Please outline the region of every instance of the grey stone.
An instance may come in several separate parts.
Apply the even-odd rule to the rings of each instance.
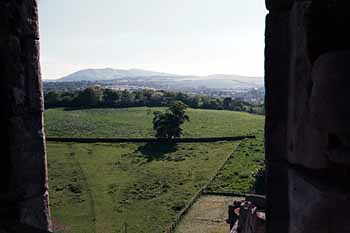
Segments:
[[[41,194],[41,196],[37,196],[33,198],[21,201],[18,204],[19,210],[19,222],[32,226],[39,229],[50,229],[52,228],[51,223],[46,220],[46,219],[50,218],[50,213],[48,208],[45,207],[49,205],[48,200],[48,192]]]
[[[44,136],[43,130],[42,113],[25,116],[11,117],[8,127],[10,133],[9,136],[11,145],[16,145],[10,149],[11,162],[13,165],[13,180],[16,192],[20,199],[31,197],[47,191],[46,175],[46,159],[43,155],[45,152],[45,145],[43,140]]]
[[[267,6],[270,11],[267,20],[266,31],[265,74],[266,82],[266,128],[265,135],[267,167],[267,232],[319,233],[326,232],[350,232],[349,213],[350,188],[348,182],[350,175],[350,111],[347,106],[350,98],[349,86],[350,82],[349,41],[344,30],[350,23],[347,5],[346,1],[277,1],[267,1]]]
[[[297,233],[327,233],[332,232],[343,233],[350,232],[350,222],[348,221],[350,204],[350,196],[348,192],[331,189],[321,189],[307,181],[297,172],[292,169],[289,172],[289,178],[290,226],[290,232]]]
[[[0,40],[0,49],[2,52],[0,56],[0,78],[1,88],[5,99],[7,99],[3,104],[3,111],[10,115],[21,115],[27,112],[42,112],[44,108],[43,103],[39,58],[39,41],[32,39],[27,39],[19,40],[16,36],[11,36],[6,40]]]
[[[285,13],[275,14],[269,14],[266,19],[266,30],[265,35],[266,39],[265,58],[265,82],[266,92],[265,105],[266,113],[265,138],[266,158],[269,160],[280,160],[286,158],[286,144],[288,100],[288,87],[291,61],[289,56],[291,51],[290,42],[290,31],[289,27],[290,23],[290,12]]]
[[[310,86],[312,86],[311,72],[312,66],[307,53],[307,22],[306,15],[310,6],[309,2],[298,2],[293,5],[291,12],[291,51],[289,56],[291,57],[290,70],[290,76],[288,86],[288,112],[287,135],[287,161],[293,164],[299,164],[313,169],[326,167],[327,160],[324,149],[327,142],[327,135],[311,126],[309,105],[311,92]]]
[[[38,9],[36,0],[17,1],[13,0],[5,1],[0,2],[0,13],[1,17],[0,24],[0,38],[10,35],[16,36],[22,38],[29,37],[35,39],[39,39],[38,20]]]
[[[43,108],[42,87],[39,60],[39,43],[37,1],[33,0],[23,1],[9,0],[0,2],[0,100],[0,130],[3,136],[0,144],[2,151],[0,158],[0,168],[3,174],[0,178],[1,185],[0,190],[0,222],[18,222],[44,230],[50,230],[50,219],[48,201],[47,170],[43,124]]]
[[[349,77],[350,73],[350,50],[348,51],[343,51],[327,53],[319,57],[315,63],[312,75],[314,84],[312,91],[311,104],[312,124],[318,128],[334,134],[341,133],[350,133],[350,110],[349,106],[350,94],[350,81]]]
[[[288,168],[285,163],[270,161],[267,165],[267,185],[266,202],[267,206],[266,211],[266,222],[267,232],[282,232],[280,233],[288,232],[289,222],[289,204],[288,197],[289,199],[288,186]]]

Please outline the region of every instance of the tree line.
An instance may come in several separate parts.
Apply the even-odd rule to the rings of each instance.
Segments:
[[[174,101],[181,101],[190,108],[205,109],[227,110],[236,111],[243,111],[258,114],[264,114],[264,110],[263,105],[254,105],[240,100],[229,98],[215,98],[206,96],[192,95],[180,92],[175,92],[160,90],[154,90],[148,89],[131,91],[125,90],[116,90],[108,88],[104,88],[97,86],[89,87],[83,90],[61,91],[51,91],[44,94],[45,104],[45,109],[61,107],[70,108],[116,108],[139,107],[143,106],[154,107],[169,106],[170,103]]]

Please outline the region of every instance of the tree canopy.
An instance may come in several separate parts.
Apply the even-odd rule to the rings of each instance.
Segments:
[[[158,138],[163,139],[172,139],[181,137],[182,133],[182,129],[181,126],[185,121],[189,121],[189,117],[186,113],[186,109],[187,107],[183,102],[179,101],[175,101],[170,104],[170,105],[166,112],[154,112],[153,127],[153,128],[156,132],[155,136]]]
[[[117,90],[106,88],[102,88],[98,86],[94,86],[81,90],[53,91],[45,93],[45,108],[65,107],[70,108],[105,108],[120,108],[145,106],[152,107],[160,107],[167,106],[174,101],[180,101],[191,108],[208,109],[239,111],[244,111],[254,113],[263,114],[264,112],[263,105],[260,106],[251,104],[240,100],[229,98],[224,99],[220,98],[209,97],[204,95],[193,95],[179,92],[175,92],[160,90],[152,90],[148,89],[131,91],[125,90]]]

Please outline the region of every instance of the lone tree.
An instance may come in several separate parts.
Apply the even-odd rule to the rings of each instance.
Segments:
[[[185,121],[189,121],[189,117],[186,113],[186,109],[187,107],[183,102],[179,101],[175,101],[170,104],[170,105],[166,112],[164,113],[158,111],[154,113],[153,124],[153,128],[156,132],[156,137],[160,139],[166,139],[171,140],[169,139],[179,138],[182,134],[182,130],[181,126]]]

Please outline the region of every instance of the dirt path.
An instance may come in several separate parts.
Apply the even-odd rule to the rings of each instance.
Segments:
[[[229,230],[229,225],[226,223],[228,207],[235,200],[241,200],[244,198],[236,197],[213,196],[202,196],[192,207],[176,228],[176,233],[227,233]]]

